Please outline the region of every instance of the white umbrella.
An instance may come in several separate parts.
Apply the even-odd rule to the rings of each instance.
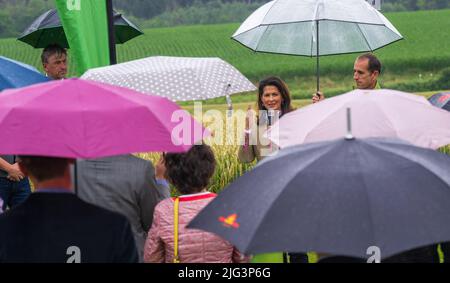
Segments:
[[[226,96],[230,107],[230,100],[229,95],[237,93],[257,90],[255,86],[235,68],[220,58],[198,58],[176,57],[155,56],[123,63],[115,65],[88,70],[81,78],[86,79],[93,80],[133,89],[140,92],[161,96],[165,97],[173,101],[178,101],[201,100],[219,97]]]
[[[400,40],[402,36],[390,22],[377,10],[364,0],[274,0],[262,6],[249,16],[234,34],[232,38],[254,51],[261,52],[317,57],[317,90],[319,90],[319,56],[370,51],[375,50],[393,42]]]
[[[298,144],[323,141],[340,138],[346,129],[347,108],[351,109],[352,116],[351,129],[352,133],[356,138],[383,137],[397,138],[405,140],[417,146],[435,149],[450,144],[450,113],[431,105],[424,97],[398,91],[386,89],[378,90],[355,90],[294,111],[287,114],[272,127],[268,135],[271,140],[282,148]]]

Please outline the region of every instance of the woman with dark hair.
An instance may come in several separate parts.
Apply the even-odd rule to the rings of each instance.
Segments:
[[[166,170],[166,178],[179,192],[181,196],[161,201],[155,208],[153,222],[145,244],[144,257],[144,262],[158,262],[207,263],[228,263],[245,262],[249,259],[242,256],[240,252],[229,243],[214,234],[195,229],[189,229],[185,226],[217,195],[207,191],[208,184],[215,171],[216,161],[210,146],[202,144],[193,146],[187,153],[166,154],[163,159]]]
[[[247,113],[244,137],[244,144],[239,148],[238,157],[241,163],[250,163],[256,158],[257,161],[278,150],[277,146],[271,143],[269,139],[263,137],[264,132],[271,126],[281,117],[285,114],[293,110],[290,94],[287,84],[277,77],[269,77],[259,82],[257,103],[258,107],[258,116],[255,121],[254,111],[252,111],[250,106]]]
[[[291,97],[288,87],[285,82],[278,77],[272,76],[260,81],[258,89],[258,96],[257,100],[258,110],[258,116],[255,121],[253,113],[250,106],[247,113],[244,137],[244,144],[239,148],[238,157],[240,162],[246,163],[253,162],[255,158],[258,161],[278,150],[278,147],[269,140],[263,136],[264,132],[269,128],[280,118],[285,114],[294,110],[291,104]],[[308,262],[307,254],[293,253],[289,254],[283,253],[271,253],[269,254],[263,254],[255,255],[252,261],[260,263],[263,262]]]

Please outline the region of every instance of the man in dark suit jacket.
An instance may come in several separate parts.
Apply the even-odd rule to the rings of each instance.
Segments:
[[[157,167],[157,176],[155,176],[155,170],[151,162],[131,155],[122,155],[118,156],[78,161],[77,168],[78,196],[85,201],[124,215],[130,222],[137,246],[140,261],[143,261],[143,254],[144,244],[149,230],[152,224],[154,209],[158,202],[171,196],[168,184],[164,182],[164,168]]]
[[[138,262],[138,257],[134,240],[128,220],[124,216],[84,202],[71,192],[71,176],[69,166],[71,160],[62,158],[32,157],[22,156],[19,165],[21,170],[28,175],[36,187],[35,192],[21,205],[0,215],[0,262],[79,262],[83,263],[94,262]]]

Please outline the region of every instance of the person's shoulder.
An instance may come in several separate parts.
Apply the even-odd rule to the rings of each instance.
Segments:
[[[99,219],[109,219],[112,221],[117,221],[121,222],[127,219],[126,218],[126,217],[121,214],[116,212],[87,202],[78,198],[78,200],[80,204],[80,212],[82,211],[88,215],[91,215],[92,218]]]
[[[174,202],[173,198],[171,197],[165,199],[160,201],[155,207],[155,211],[163,211],[169,209],[171,210],[173,208]]]
[[[132,167],[136,170],[137,169],[146,170],[149,168],[153,168],[153,163],[152,165],[151,161],[129,154],[130,155],[123,155],[122,157],[121,155],[119,160],[128,166],[134,166]]]
[[[298,109],[297,108],[292,106],[290,109],[286,110],[285,114],[284,112],[283,115],[280,117],[284,116],[284,115],[294,111]]]

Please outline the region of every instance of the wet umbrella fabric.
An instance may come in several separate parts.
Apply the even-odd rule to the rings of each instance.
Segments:
[[[36,48],[44,48],[50,44],[58,44],[65,48],[69,48],[62,24],[56,9],[51,9],[38,17],[22,34],[18,39]],[[141,30],[127,19],[121,13],[114,12],[115,38],[116,44],[121,44],[126,42],[144,33]]]
[[[279,251],[298,252],[314,251],[336,255],[365,258],[367,249],[372,246],[380,247],[383,258],[417,247],[450,240],[450,163],[450,156],[431,150],[410,145],[399,140],[371,139],[340,140],[296,146],[280,150],[277,155],[266,158],[253,169],[239,178],[222,191],[188,226],[217,234],[236,246],[239,250],[248,254],[254,254]]]
[[[38,70],[31,66],[2,56],[0,56],[0,91],[10,88],[17,88],[26,86],[38,83],[49,81],[49,79],[40,73]]]

